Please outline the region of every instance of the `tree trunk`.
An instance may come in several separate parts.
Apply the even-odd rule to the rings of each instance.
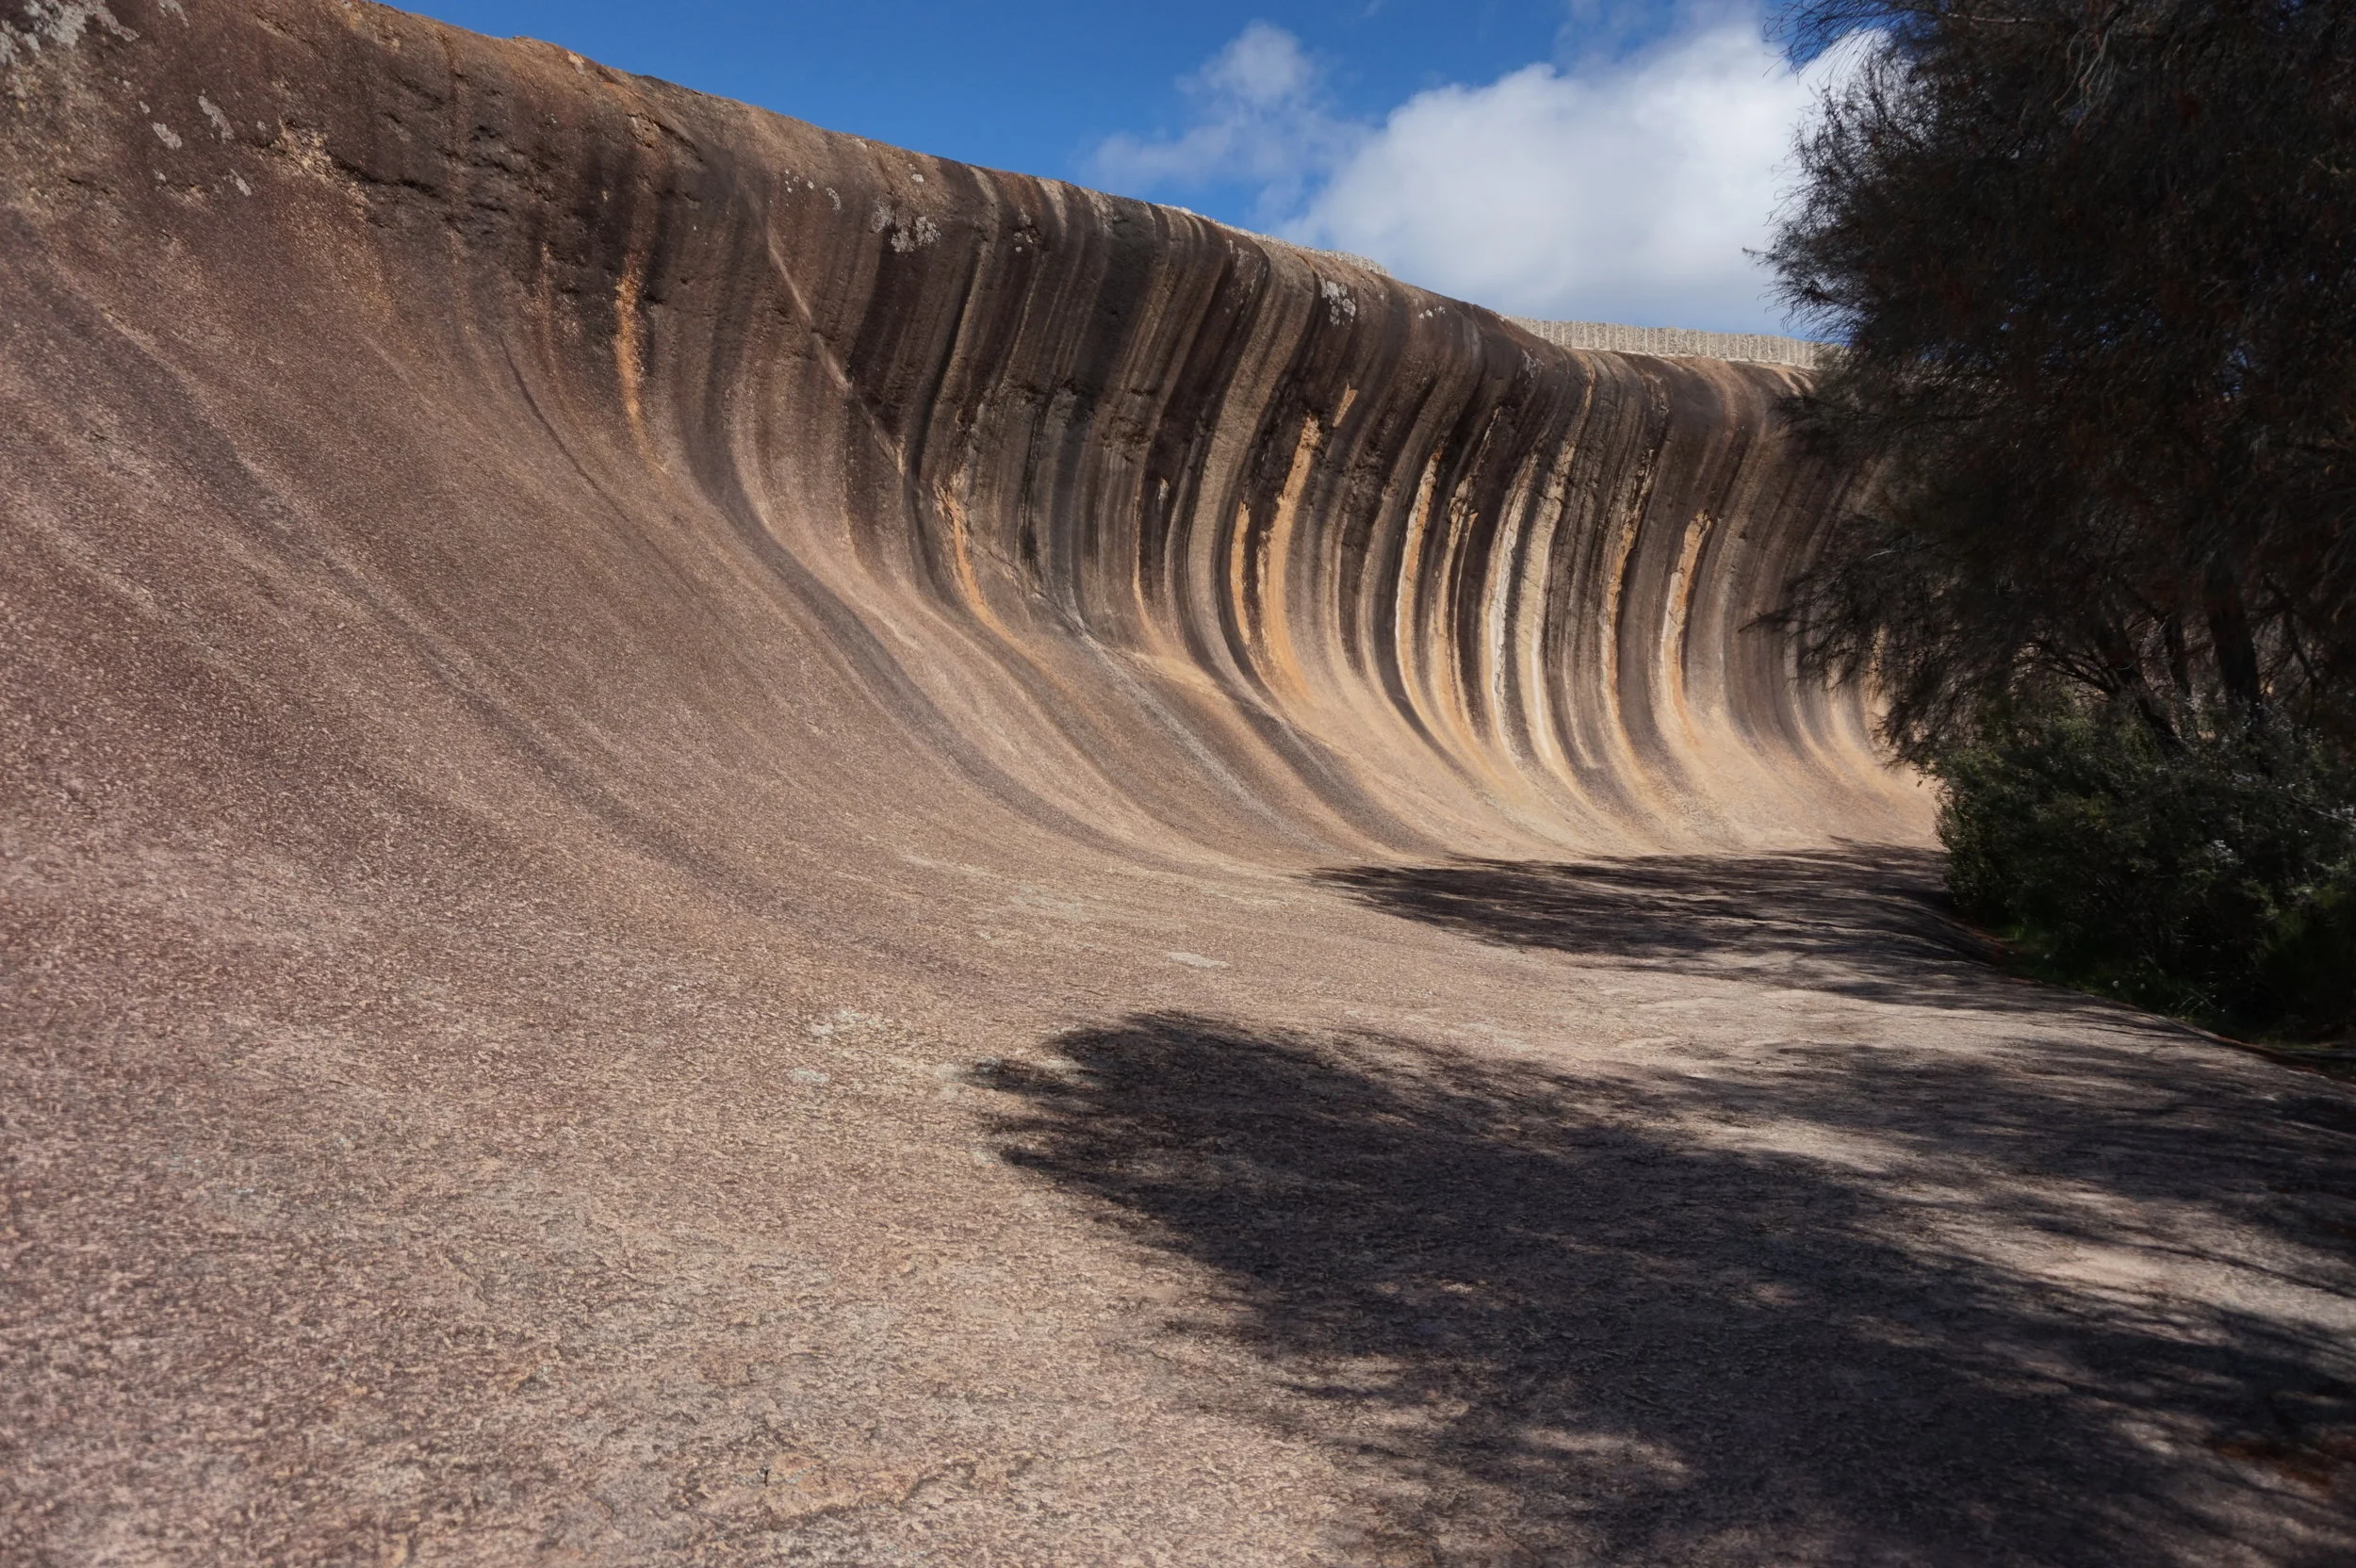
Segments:
[[[2231,704],[2246,714],[2254,714],[2264,704],[2258,657],[2237,576],[2221,556],[2211,558],[2205,586],[2205,609],[2212,646],[2223,689]]]

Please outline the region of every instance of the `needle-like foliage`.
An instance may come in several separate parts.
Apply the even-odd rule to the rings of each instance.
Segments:
[[[1802,55],[1846,41],[1857,60],[1798,148],[1802,183],[1770,253],[1787,304],[1847,351],[1794,414],[1811,437],[1871,478],[1791,610],[1819,664],[1878,681],[1892,741],[1918,761],[1966,737],[1985,702],[2055,683],[2132,706],[2165,742],[2186,702],[2281,710],[2346,734],[2356,662],[2356,5],[2347,0],[1817,0],[1790,13],[1788,42]]]

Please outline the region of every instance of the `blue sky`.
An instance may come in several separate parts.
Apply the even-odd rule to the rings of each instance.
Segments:
[[[1777,330],[1761,272],[1742,253],[1764,241],[1785,155],[1815,79],[1792,72],[1761,38],[1759,9],[1744,0],[1275,0],[1142,6],[1062,0],[871,0],[862,6],[780,0],[425,0],[417,9],[484,33],[544,38],[611,65],[768,107],[825,126],[957,159],[1175,203],[1243,226],[1369,255],[1408,280],[1518,314],[1738,330]]]

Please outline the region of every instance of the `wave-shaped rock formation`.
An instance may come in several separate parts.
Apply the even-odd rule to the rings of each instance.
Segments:
[[[2323,1493],[2268,1494],[2227,1446],[2137,1447],[2137,1411],[2241,1442],[2236,1389],[2263,1373],[2284,1474],[2323,1476],[2334,1263],[2193,1201],[2211,1133],[2246,1160],[2269,1082],[2151,1025],[1988,976],[1921,901],[1922,797],[1875,756],[1857,697],[1807,682],[1761,620],[1840,492],[1775,427],[1792,368],[1563,350],[1486,312],[1185,213],[882,147],[595,65],[343,0],[0,0],[0,750],[8,1194],[0,1555],[12,1562],[1112,1561],[2164,1560],[2233,1533],[2252,1562],[2335,1549]],[[2102,1265],[2240,1313],[2178,1341],[2071,1282],[2071,1259],[2140,1225],[2178,1249]],[[2050,1065],[2035,1112],[2070,1126],[2058,1186],[2014,1198],[2028,1112],[1996,1067],[2028,1041]],[[2333,1134],[2322,1110],[2282,1156],[2312,1175]],[[2208,1073],[2197,1113],[2167,1085]]]
[[[1036,826],[1097,842],[1194,841],[1292,855],[1814,839],[1831,823],[1888,835],[1914,822],[1868,748],[1854,703],[1793,680],[1786,648],[1755,628],[1824,517],[1834,486],[1775,433],[1772,407],[1795,384],[1755,368],[1554,352],[1489,315],[1324,257],[1164,209],[918,156],[611,74],[545,47],[480,52],[374,17],[298,49],[268,31],[266,7],[246,25],[81,22],[79,43],[171,73],[99,106],[51,82],[87,58],[64,20],[24,32],[18,162],[52,268],[139,290],[120,307],[333,368],[334,394],[219,416],[300,426],[317,459],[254,484],[352,483],[352,452],[401,453],[418,482],[357,546],[434,541],[435,560],[354,562],[368,585],[441,596],[441,571],[461,570],[469,602],[416,606],[410,621],[546,703],[551,742],[588,776],[663,752],[695,727],[721,771],[776,779],[788,757],[834,749],[752,716],[870,705],[911,760]],[[564,651],[581,688],[518,677],[505,650]],[[173,268],[126,267],[136,233],[186,253]],[[777,658],[788,636],[826,649],[824,676]],[[482,503],[503,478],[532,491],[523,510]],[[173,531],[208,550],[202,508]],[[708,685],[705,659],[735,664],[732,681]]]

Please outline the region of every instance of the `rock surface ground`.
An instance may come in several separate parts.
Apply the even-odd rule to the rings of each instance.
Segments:
[[[335,0],[0,2],[0,1560],[15,1563],[2345,1564],[2356,1548],[2356,1095],[2146,1017],[2004,977],[1939,909],[1920,794],[1875,764],[1854,700],[1803,686],[1758,618],[1840,489],[1775,434],[1790,369],[1561,351],[1473,308],[1182,214],[873,146],[515,43]]]

